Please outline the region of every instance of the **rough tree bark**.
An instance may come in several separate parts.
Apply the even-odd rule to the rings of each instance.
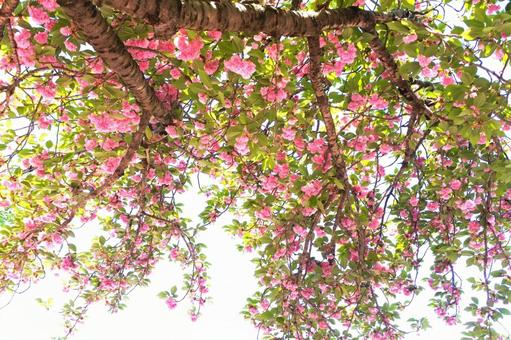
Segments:
[[[216,30],[224,32],[241,33],[264,33],[275,36],[316,36],[325,30],[352,27],[369,28],[380,22],[387,22],[395,19],[395,15],[370,12],[355,7],[351,7],[313,12],[280,9],[270,6],[263,6],[255,4],[248,4],[232,3],[228,1],[209,1],[193,0],[189,1],[175,0],[103,0],[102,3],[155,26],[164,25],[168,28],[170,34],[181,28],[200,30]]]
[[[97,8],[88,0],[59,0],[57,1],[85,37],[87,42],[91,44],[98,54],[112,71],[117,74],[124,84],[128,87],[140,106],[143,112],[159,117],[164,116],[167,112],[160,100],[157,98],[153,89],[145,78],[138,65],[112,28],[101,15]]]
[[[4,28],[6,24],[19,2],[19,0],[5,0],[0,9],[0,40],[3,36],[3,34]]]

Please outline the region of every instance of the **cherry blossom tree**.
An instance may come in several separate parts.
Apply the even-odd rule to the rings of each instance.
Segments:
[[[58,271],[69,278],[66,287],[77,296],[63,309],[68,335],[81,323],[90,305],[102,300],[114,311],[123,307],[124,297],[137,286],[146,285],[156,264],[164,260],[182,264],[185,281],[159,295],[170,309],[187,297],[192,320],[198,317],[208,297],[208,263],[197,236],[223,213],[233,210],[237,217],[225,230],[239,237],[240,250],[254,253],[260,290],[248,299],[244,315],[270,339],[400,338],[408,331],[427,327],[427,319],[411,320],[407,330],[400,325],[399,314],[421,291],[433,291],[432,308],[449,324],[465,322],[467,337],[497,339],[496,323],[509,313],[505,305],[511,300],[511,172],[509,131],[511,127],[508,72],[511,26],[510,5],[492,0],[455,1],[269,0],[266,4],[197,0],[4,0],[0,6],[0,153],[0,293],[12,294],[43,278],[46,273]],[[183,218],[177,197],[201,176],[212,176],[214,184],[201,188],[209,198],[198,226]],[[77,249],[77,227],[99,226],[98,235],[87,250]],[[475,275],[460,275],[460,268],[472,268]]]

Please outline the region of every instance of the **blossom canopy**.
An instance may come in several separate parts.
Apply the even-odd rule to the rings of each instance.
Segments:
[[[449,324],[464,322],[469,338],[498,338],[498,323],[510,313],[506,307],[511,298],[511,171],[509,131],[511,127],[509,65],[511,25],[511,6],[492,0],[457,1],[335,0],[244,2],[192,0],[2,0],[0,10],[0,294],[16,293],[51,272],[62,272],[76,298],[63,308],[67,334],[73,332],[91,304],[104,300],[113,312],[123,307],[125,297],[135,287],[148,284],[156,263],[167,261],[181,264],[185,278],[159,295],[170,310],[188,298],[192,320],[198,317],[208,298],[208,262],[198,235],[227,211],[236,216],[224,229],[239,238],[239,250],[253,253],[259,290],[249,297],[243,314],[270,339],[402,338],[406,332],[428,328],[427,319],[411,318],[406,330],[398,316],[421,292],[430,291],[432,309]],[[182,216],[179,197],[203,176],[212,177],[207,185],[196,184],[209,198],[197,226]],[[97,236],[85,248],[79,232],[93,229]]]

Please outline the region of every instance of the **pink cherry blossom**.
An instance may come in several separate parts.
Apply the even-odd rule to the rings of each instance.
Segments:
[[[496,4],[489,4],[487,8],[487,13],[488,15],[492,15],[499,11],[500,10],[500,6]]]
[[[32,46],[31,45],[30,39],[31,35],[30,31],[26,30],[27,29],[23,29],[16,33],[14,37],[18,48],[25,49],[26,49]]]
[[[179,137],[179,133],[177,131],[176,127],[172,125],[170,125],[166,127],[165,130],[167,132],[168,136],[172,138],[176,138]]]
[[[431,62],[431,57],[427,57],[422,55],[418,55],[417,60],[418,58],[419,65],[422,67],[428,67]]]
[[[332,274],[332,266],[327,262],[322,262],[321,265],[321,267],[323,275],[324,276],[328,277],[329,276]]]
[[[61,264],[61,268],[66,271],[75,269],[77,266],[74,262],[71,256],[67,256],[62,260]]]
[[[289,166],[286,164],[276,164],[274,170],[274,172],[278,174],[279,178],[285,178],[288,176],[289,172]]]
[[[29,14],[31,18],[36,24],[40,24],[42,25],[47,23],[51,20],[50,19],[46,11],[37,7],[31,6],[29,6],[28,9]]]
[[[454,84],[454,79],[448,75],[442,74],[441,79],[441,81],[442,85],[446,86]]]
[[[369,99],[369,103],[376,109],[381,110],[386,109],[388,105],[386,101],[383,99],[377,94],[373,94]]]
[[[416,207],[417,206],[419,201],[418,198],[414,196],[415,197],[411,197],[409,201],[410,205],[414,207]]]
[[[357,55],[357,50],[354,44],[350,43],[347,47],[346,49],[340,48],[337,49],[337,53],[340,58],[343,65],[347,65],[352,63],[355,59]]]
[[[67,49],[72,52],[77,51],[77,46],[72,42],[68,40],[67,40],[63,42],[65,43],[64,44]]]
[[[102,144],[102,148],[106,151],[111,151],[118,147],[120,143],[110,138],[106,138],[106,139]]]
[[[305,193],[308,197],[316,196],[320,193],[322,189],[322,185],[320,181],[318,180],[313,180],[307,184],[303,186],[302,185],[301,191]]]
[[[465,213],[469,213],[476,209],[476,203],[472,200],[467,200],[463,202],[458,204],[458,208],[464,212]]]
[[[177,306],[177,303],[174,298],[170,297],[168,298],[167,298],[165,302],[168,308],[172,310],[173,309]]]
[[[218,68],[219,64],[219,61],[217,60],[211,60],[207,62],[206,63],[204,66],[205,72],[209,75],[211,75],[215,73]]]
[[[42,116],[38,119],[38,123],[41,128],[46,129],[50,126],[53,121],[49,118],[45,116]]]
[[[34,35],[34,39],[40,44],[47,44],[48,40],[48,33],[46,32],[39,32]]]
[[[297,235],[301,236],[305,236],[307,234],[307,230],[301,226],[297,225],[296,224],[293,228],[293,230]]]
[[[39,4],[41,4],[46,10],[51,12],[56,10],[58,7],[56,0],[38,0]]]
[[[494,53],[494,57],[498,60],[502,60],[502,57],[503,59],[505,53],[503,49],[501,48],[497,48]]]
[[[188,37],[183,35],[176,37],[175,44],[178,50],[177,58],[184,61],[192,61],[198,59],[200,55],[202,48],[204,45],[201,39],[197,39],[190,41]]]
[[[266,48],[266,51],[269,57],[274,60],[276,61],[278,60],[280,51],[283,49],[282,44],[272,44]]]
[[[366,104],[367,100],[365,97],[357,93],[353,93],[355,94],[352,94],[350,103],[348,105],[348,109],[352,111],[356,111],[358,110]]]
[[[221,38],[222,34],[222,32],[220,31],[208,31],[208,37],[212,38],[213,40],[217,41]]]
[[[450,182],[450,187],[454,190],[458,190],[460,189],[462,184],[460,180],[455,179]]]
[[[271,209],[268,207],[264,207],[264,208],[256,212],[255,213],[256,218],[258,218],[264,220],[268,220],[271,218],[272,214]]]
[[[249,79],[256,69],[255,64],[250,61],[246,61],[242,59],[239,55],[233,55],[230,59],[224,62],[224,66],[226,70],[236,73],[240,75],[245,79]]]
[[[296,131],[291,127],[287,127],[282,129],[282,138],[289,141],[293,141],[295,137],[296,133]]]
[[[320,321],[318,324],[319,329],[328,329],[328,324],[324,321]],[[356,6],[363,6],[363,5],[365,1],[366,0],[357,0],[357,4],[359,5]],[[362,4],[359,4],[360,2]]]
[[[72,33],[72,31],[70,27],[68,26],[64,26],[59,29],[59,31],[63,36],[67,36],[66,37],[71,35]]]
[[[93,150],[97,147],[98,143],[97,141],[93,139],[90,139],[85,142],[85,149],[90,152],[95,151]]]
[[[440,196],[443,200],[447,200],[449,199],[452,192],[453,191],[449,188],[445,187],[446,188],[442,188],[439,192]]]
[[[113,174],[119,165],[122,158],[120,157],[109,157],[104,163],[102,166],[102,170],[106,173],[109,174]]]
[[[250,151],[248,146],[248,142],[249,140],[248,136],[242,135],[236,139],[236,143],[234,147],[237,152],[241,155],[247,155]]]
[[[271,192],[278,187],[278,179],[274,176],[269,176],[267,177],[266,177],[262,184],[263,189],[267,192]]]
[[[326,149],[326,144],[324,140],[319,138],[313,141],[307,145],[307,150],[308,150],[313,153],[321,153],[325,151]]]
[[[404,37],[403,36],[403,41],[406,45],[407,44],[411,43],[417,40],[417,36],[414,32],[413,34],[410,34]]]
[[[421,75],[427,78],[432,78],[436,77],[438,73],[439,65],[434,65],[432,68],[428,67],[423,67],[421,70]]]
[[[283,88],[272,86],[268,87],[261,87],[260,92],[263,98],[269,102],[273,103],[274,102],[280,102],[286,99],[287,97],[287,93]]]
[[[429,202],[428,204],[427,202],[426,208],[431,211],[437,211],[439,209],[440,205],[438,202]]]
[[[43,85],[38,85],[36,86],[36,90],[41,94],[43,98],[48,99],[52,99],[55,97],[56,93],[56,85],[54,82],[50,81]]]
[[[476,221],[470,221],[468,225],[468,229],[471,234],[475,234],[475,233],[479,232],[481,225]]]

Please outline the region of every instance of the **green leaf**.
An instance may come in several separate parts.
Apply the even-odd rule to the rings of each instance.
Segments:
[[[418,74],[420,70],[420,66],[419,63],[415,62],[406,62],[399,67],[399,73],[406,79],[412,78]]]
[[[406,26],[401,23],[402,22],[397,21],[387,22],[386,24],[391,30],[404,33],[409,33],[410,29]]]
[[[499,32],[505,33],[507,35],[511,35],[511,22],[509,22],[502,24],[495,28],[496,31]],[[507,5],[511,4],[511,1],[510,3]]]

